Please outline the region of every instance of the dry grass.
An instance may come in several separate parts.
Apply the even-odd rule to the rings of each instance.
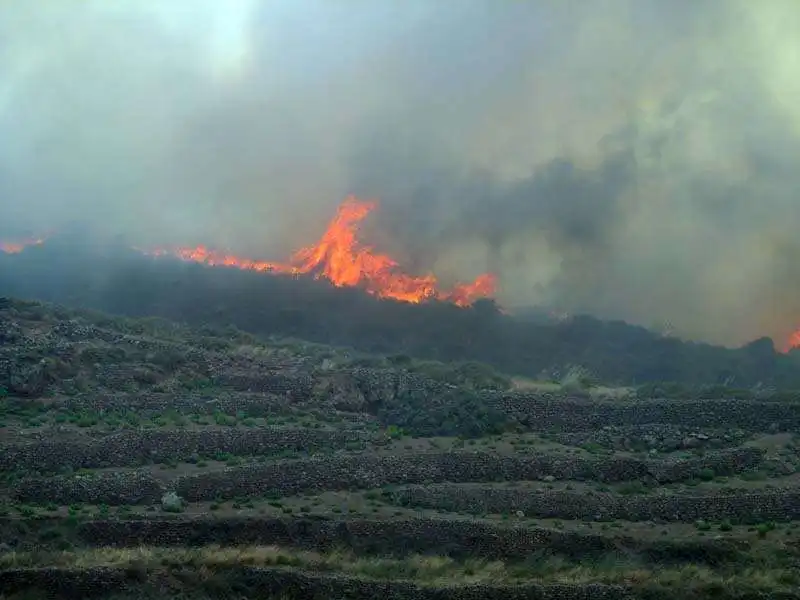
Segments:
[[[788,591],[800,585],[800,574],[795,567],[764,566],[717,571],[709,567],[690,565],[678,567],[641,565],[617,557],[598,562],[580,564],[548,555],[536,556],[523,563],[512,563],[475,559],[460,561],[445,557],[417,555],[402,559],[357,556],[345,550],[322,553],[298,551],[269,546],[225,547],[213,545],[200,548],[171,548],[149,547],[125,548],[98,548],[61,552],[10,552],[0,555],[0,569],[45,567],[80,568],[104,567],[157,569],[190,568],[200,571],[215,571],[240,567],[273,567],[296,568],[322,573],[331,573],[385,580],[407,580],[433,585],[444,585],[477,583],[494,584],[530,582],[579,584],[596,583],[641,586],[676,587],[691,589],[719,587],[724,589],[757,590],[766,593]]]

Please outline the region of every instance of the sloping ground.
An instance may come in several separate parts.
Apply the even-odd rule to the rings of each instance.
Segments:
[[[296,342],[266,343],[238,331],[195,331],[160,321],[134,321],[8,300],[0,309],[0,502],[0,597],[82,597],[449,598],[795,598],[800,582],[800,403],[771,400],[596,400],[507,389],[505,378],[482,367],[368,359],[349,352]]]
[[[787,387],[800,387],[800,358],[777,352],[771,340],[764,337],[736,350],[672,339],[630,324],[579,317],[560,324],[542,324],[523,317],[504,314],[485,300],[467,311],[439,301],[417,305],[378,299],[356,288],[337,288],[311,277],[272,276],[235,269],[194,265],[168,260],[155,261],[127,248],[97,247],[77,237],[56,239],[13,255],[0,253],[0,290],[7,294],[99,309],[138,317],[155,315],[196,325],[232,323],[246,331],[297,337],[328,344],[350,346],[366,352],[403,354],[437,360],[480,361],[515,374],[537,377],[543,372],[562,372],[578,363],[603,380],[620,383],[673,381],[693,386],[735,379],[736,384],[748,388],[761,383]]]

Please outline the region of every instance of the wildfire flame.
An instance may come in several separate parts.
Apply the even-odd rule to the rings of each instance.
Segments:
[[[359,242],[357,235],[359,225],[378,205],[373,201],[362,201],[350,195],[340,206],[321,238],[315,245],[302,248],[292,255],[287,263],[254,260],[210,249],[202,245],[194,247],[162,248],[147,250],[136,248],[140,252],[155,257],[172,256],[184,261],[214,266],[224,266],[275,274],[307,274],[326,279],[338,287],[359,287],[378,297],[416,303],[431,299],[446,301],[461,306],[467,306],[482,298],[491,297],[496,291],[496,278],[491,274],[483,274],[470,283],[459,284],[448,290],[441,289],[437,278],[432,274],[413,276],[402,271],[396,261]],[[42,244],[45,238],[12,243],[0,243],[0,252],[18,253],[28,246]]]
[[[183,260],[209,265],[236,267],[242,269],[282,274],[313,274],[319,278],[325,278],[338,287],[351,287],[358,286],[379,297],[417,303],[430,299],[448,301],[460,306],[470,305],[478,299],[492,296],[496,288],[496,278],[490,274],[483,274],[470,283],[457,285],[449,290],[440,289],[437,278],[432,274],[413,276],[401,271],[397,262],[390,257],[361,244],[357,237],[358,226],[377,206],[376,202],[359,200],[351,195],[340,206],[321,238],[315,245],[301,248],[285,263],[252,260],[198,246],[193,248],[157,249],[147,253],[154,256],[172,255]]]
[[[790,335],[786,343],[784,350],[786,353],[796,348],[800,348],[800,329],[797,329]]]
[[[11,254],[17,254],[21,252],[26,248],[31,246],[42,245],[45,241],[45,236],[40,238],[29,238],[22,240],[7,242],[0,241],[0,252]]]

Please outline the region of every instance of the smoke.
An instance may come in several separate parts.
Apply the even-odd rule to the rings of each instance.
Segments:
[[[500,276],[500,302],[509,306],[539,304],[672,329],[686,337],[735,345],[765,334],[781,339],[800,321],[800,247],[794,234],[800,215],[800,79],[800,6],[793,0],[601,0],[459,1],[195,0],[152,1],[52,0],[24,3],[0,0],[0,236],[25,236],[78,224],[98,237],[121,235],[135,244],[207,244],[262,258],[278,259],[316,238],[338,203],[349,192],[382,201],[366,232],[371,242],[413,268],[463,280],[489,268]]]

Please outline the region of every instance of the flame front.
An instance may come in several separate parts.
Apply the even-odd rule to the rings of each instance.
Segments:
[[[483,274],[470,283],[460,284],[448,290],[440,289],[437,278],[432,274],[413,276],[401,271],[397,262],[390,257],[376,252],[371,248],[360,244],[357,235],[359,224],[378,206],[375,202],[361,201],[351,195],[341,204],[320,240],[315,245],[302,248],[291,257],[288,263],[253,260],[210,249],[202,245],[192,248],[182,247],[170,249],[160,248],[151,250],[135,249],[153,257],[173,256],[184,261],[214,266],[224,266],[275,274],[307,274],[326,279],[338,287],[359,287],[376,296],[414,303],[418,303],[428,299],[447,301],[460,306],[467,306],[481,298],[492,297],[496,288],[496,278],[490,274]],[[27,247],[44,243],[46,237],[10,242],[0,242],[0,251],[11,254],[21,253]]]
[[[0,252],[11,254],[17,254],[22,252],[26,248],[31,246],[42,245],[46,241],[44,237],[40,238],[30,238],[22,240],[5,242],[0,241]]]
[[[784,352],[788,352],[796,348],[800,348],[800,329],[796,329],[789,337],[785,345]]]
[[[211,266],[224,266],[263,272],[287,273],[296,271],[293,267],[272,262],[252,260],[239,257],[210,249],[201,245],[193,248],[187,248],[144,250],[135,248],[145,254],[156,257],[172,256],[188,262],[194,262]]]
[[[401,271],[397,262],[387,255],[377,253],[371,248],[360,244],[357,237],[358,226],[377,206],[376,202],[360,201],[351,195],[340,205],[335,216],[317,244],[300,249],[290,259],[288,264],[253,260],[211,250],[203,246],[170,250],[158,249],[147,253],[154,256],[172,255],[183,260],[209,265],[236,267],[242,269],[275,273],[312,274],[319,278],[325,278],[338,287],[349,287],[358,286],[379,297],[417,303],[430,299],[448,301],[460,306],[468,306],[478,299],[492,296],[496,288],[496,278],[490,274],[483,274],[470,283],[460,284],[449,290],[440,290],[435,275],[412,276]]]

